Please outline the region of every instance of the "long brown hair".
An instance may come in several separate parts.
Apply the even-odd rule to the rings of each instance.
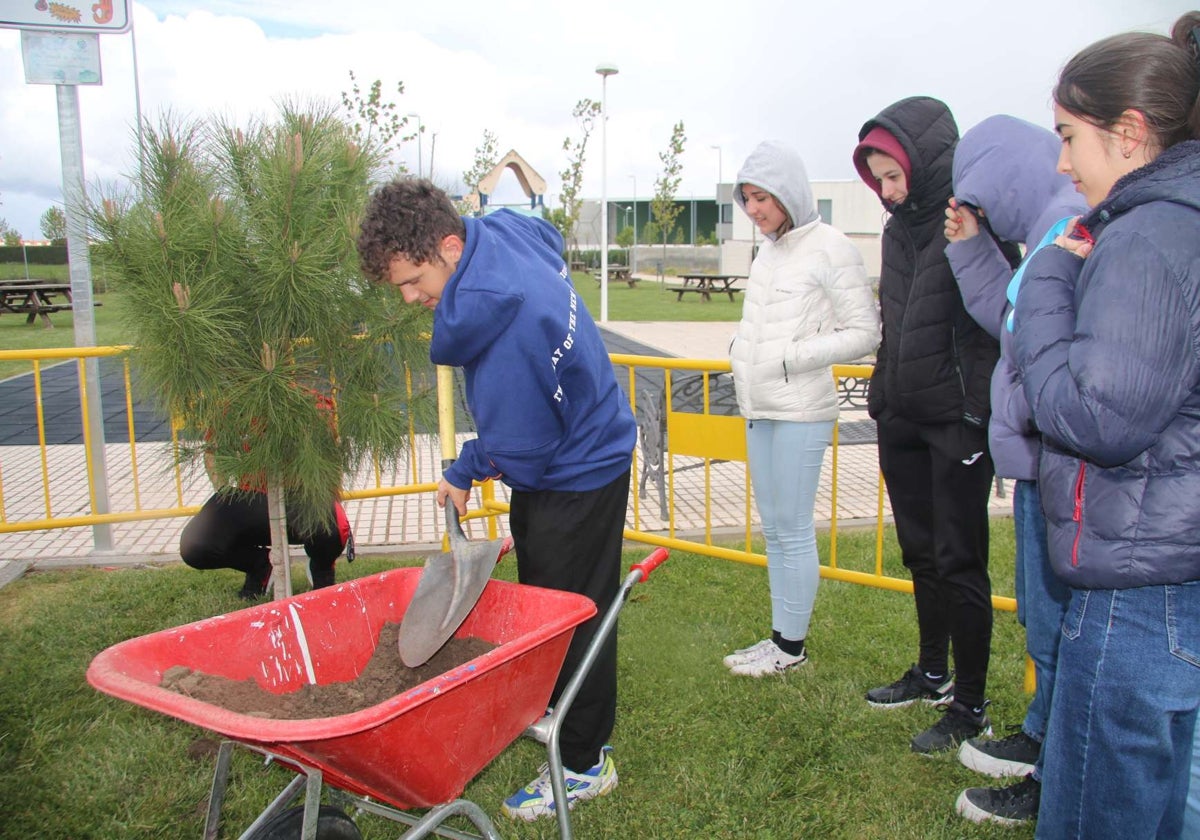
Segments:
[[[1128,109],[1142,113],[1158,149],[1166,149],[1184,140],[1200,138],[1200,12],[1189,11],[1177,20],[1169,37],[1147,33],[1130,33],[1109,37],[1093,44],[1075,55],[1063,69],[1053,95],[1055,102],[1064,109],[1104,128],[1111,128]]]

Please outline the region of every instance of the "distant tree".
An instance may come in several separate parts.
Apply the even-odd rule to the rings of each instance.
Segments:
[[[382,100],[382,80],[375,80],[364,98],[354,71],[349,71],[352,88],[351,93],[341,92],[341,100],[353,139],[360,148],[370,147],[377,150],[385,159],[389,159],[405,143],[417,138],[417,132],[406,133],[408,117],[399,115],[396,102]],[[396,91],[401,97],[404,93],[404,82],[397,82]],[[395,166],[398,172],[407,172],[407,167],[402,161]]]
[[[40,229],[44,237],[57,244],[65,241],[67,236],[66,217],[62,209],[57,207],[51,207],[41,215],[39,222]]]
[[[676,203],[675,197],[681,182],[682,165],[680,158],[683,153],[686,139],[684,132],[684,124],[681,120],[674,127],[667,150],[658,154],[663,166],[662,174],[655,180],[655,195],[651,202],[651,213],[660,228],[664,263],[666,258],[666,245],[676,220],[683,209],[682,205]]]
[[[660,242],[661,236],[661,228],[654,220],[646,222],[642,227],[641,232],[641,244],[656,244]]]
[[[572,116],[578,121],[581,134],[578,140],[572,141],[571,136],[564,139],[563,150],[567,152],[567,167],[559,173],[562,182],[561,197],[564,213],[558,227],[570,249],[579,250],[576,236],[582,201],[581,195],[583,172],[587,144],[596,118],[600,115],[601,104],[585,97],[577,103],[572,112]]]
[[[4,246],[17,246],[21,245],[22,238],[20,233],[16,230],[10,227],[6,219],[0,218],[0,238],[2,238]]]
[[[627,225],[620,230],[616,235],[616,244],[621,247],[628,248],[634,244],[634,231],[632,225]]]
[[[462,177],[468,194],[476,191],[480,182],[494,169],[499,160],[496,135],[485,129],[480,144],[475,150],[473,163],[471,169],[464,173]]]

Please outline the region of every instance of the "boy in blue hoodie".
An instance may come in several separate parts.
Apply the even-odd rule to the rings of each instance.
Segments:
[[[407,301],[434,310],[431,362],[463,368],[468,406],[479,436],[467,441],[438,484],[437,503],[451,502],[464,515],[473,482],[496,477],[510,487],[510,522],[521,583],[584,594],[597,604],[598,615],[576,629],[552,698],[554,703],[582,657],[620,585],[621,553],[636,424],[627,400],[619,388],[600,333],[575,290],[562,256],[562,236],[546,221],[502,210],[480,219],[460,217],[446,194],[427,180],[397,179],[377,189],[366,208],[357,245],[364,273],[373,280],[394,286]],[[616,717],[616,633],[611,634],[565,720],[560,741],[570,803],[609,793],[618,781],[607,743]],[[528,821],[556,813],[548,770],[504,801],[504,813]]]

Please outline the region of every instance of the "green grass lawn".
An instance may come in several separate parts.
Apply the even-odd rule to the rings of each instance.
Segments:
[[[25,315],[7,312],[0,315],[0,350],[33,350],[75,346],[74,327],[74,312],[62,311],[48,315],[54,328],[46,328],[40,318],[27,325]],[[122,331],[119,321],[119,295],[113,292],[97,292],[94,300],[102,304],[93,308],[97,345],[103,346],[122,343]],[[30,265],[29,277],[56,282],[70,282],[67,265],[53,266]],[[28,362],[0,361],[0,379],[30,372],[33,366]],[[25,265],[17,263],[0,263],[0,280],[25,280]]]
[[[916,657],[916,627],[911,596],[836,582],[822,582],[809,638],[812,661],[797,673],[760,680],[732,677],[719,662],[724,653],[761,637],[770,624],[766,574],[763,569],[678,552],[645,583],[638,586],[620,616],[620,708],[612,742],[621,784],[612,795],[581,806],[573,813],[576,835],[591,838],[1029,838],[1032,830],[974,826],[953,814],[953,804],[961,788],[989,783],[947,755],[930,759],[911,753],[908,739],[935,721],[938,713],[925,706],[889,711],[872,710],[862,698],[866,689],[896,679]],[[236,609],[239,574],[224,571],[200,573],[176,563],[124,570],[93,569],[31,573],[0,592],[0,800],[6,804],[0,836],[56,838],[167,838],[199,836],[213,767],[212,755],[196,748],[212,733],[96,692],[83,679],[88,663],[101,649],[128,638]],[[505,838],[557,838],[556,823],[514,824],[499,814],[499,801],[531,778],[545,755],[540,745],[520,738],[471,782],[464,795],[492,814]],[[991,713],[997,733],[1023,719],[1023,636],[1012,613],[997,614],[990,675]],[[237,836],[293,775],[238,750],[226,803],[224,837]],[[1011,520],[999,519],[993,524],[993,578],[998,592],[1012,593]],[[839,554],[848,565],[873,554],[873,532],[842,533]],[[339,567],[339,576],[365,576],[408,561],[370,554]],[[365,815],[358,822],[365,838],[395,838],[401,826]],[[889,534],[886,566],[894,574],[900,569],[898,550]],[[496,576],[513,579],[516,563],[509,558],[499,565]],[[648,552],[639,547],[625,555],[630,563]]]
[[[610,283],[608,290],[608,316],[610,321],[737,321],[741,319],[742,305],[741,295],[735,295],[734,301],[730,301],[727,295],[713,295],[711,301],[703,301],[699,295],[685,295],[681,302],[675,293],[666,290],[665,286],[678,285],[679,281],[668,276],[662,285],[655,279],[642,280],[633,289],[623,282]],[[595,320],[600,320],[600,287],[590,274],[577,272],[572,275],[577,291]]]

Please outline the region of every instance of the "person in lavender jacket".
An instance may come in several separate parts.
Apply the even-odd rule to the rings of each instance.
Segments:
[[[972,788],[961,793],[956,808],[967,819],[1011,824],[1036,818],[1040,796],[1041,752],[1050,712],[1062,619],[1069,597],[1068,587],[1053,574],[1049,561],[1045,522],[1037,480],[1040,440],[1012,362],[1012,333],[1007,324],[1011,307],[1006,292],[1015,273],[999,242],[1025,243],[1029,253],[1059,221],[1085,213],[1088,207],[1067,177],[1056,172],[1060,141],[1051,131],[1011,116],[997,115],[984,120],[961,137],[953,162],[954,196],[946,210],[945,234],[950,243],[946,251],[969,314],[1000,342],[1001,356],[992,375],[989,446],[998,476],[1015,480],[1013,503],[1016,544],[1016,594],[1018,619],[1026,630],[1026,649],[1035,666],[1037,689],[1018,732],[997,740],[971,739],[960,747],[958,756],[965,766],[994,777],[1021,776],[1021,781],[1004,788]]]

